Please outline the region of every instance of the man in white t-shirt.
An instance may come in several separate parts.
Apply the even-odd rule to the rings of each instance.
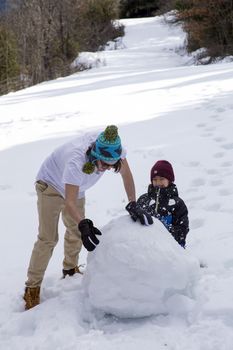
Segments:
[[[90,219],[85,218],[84,210],[85,198],[85,191],[96,183],[101,177],[106,170],[112,168],[122,176],[125,189],[129,202],[126,208],[135,222],[138,218],[142,224],[150,224],[154,221],[140,209],[136,207],[135,187],[132,174],[126,159],[126,151],[122,148],[121,141],[116,126],[108,126],[105,131],[99,134],[93,133],[85,135],[61,146],[52,153],[43,163],[36,178],[36,190],[38,198],[38,203],[39,229],[38,238],[33,249],[28,269],[26,285],[24,296],[25,303],[25,309],[30,309],[40,303],[40,287],[48,264],[53,252],[53,250],[58,241],[58,222],[61,213],[66,230],[64,240],[63,278],[67,275],[71,276],[75,273],[81,273],[77,265],[79,253],[83,244],[88,251],[93,251],[99,242],[98,237],[101,233],[94,225]]]

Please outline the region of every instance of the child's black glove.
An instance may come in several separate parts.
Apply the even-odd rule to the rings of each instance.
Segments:
[[[128,204],[125,208],[129,213],[133,221],[137,221],[137,219],[139,219],[141,224],[144,225],[149,225],[153,224],[153,220],[151,216],[145,211],[141,208],[139,207],[135,201],[131,201],[133,202],[129,202]]]
[[[89,219],[84,219],[82,220],[81,220],[78,226],[79,229],[81,233],[81,237],[84,247],[89,251],[93,251],[99,243],[99,239],[95,236],[97,235],[101,235],[102,234],[95,226],[94,228],[93,222]]]

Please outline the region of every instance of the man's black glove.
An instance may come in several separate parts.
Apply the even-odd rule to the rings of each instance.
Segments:
[[[101,233],[95,226],[94,228],[93,222],[89,219],[84,219],[82,220],[81,220],[78,226],[79,230],[81,233],[81,237],[84,247],[89,251],[93,251],[99,243],[99,239],[95,236],[97,235],[101,235]]]
[[[131,201],[133,202],[129,202],[125,209],[128,211],[133,221],[137,221],[137,219],[139,219],[141,224],[144,225],[149,225],[153,224],[153,220],[151,216],[146,211],[139,207],[135,201]]]

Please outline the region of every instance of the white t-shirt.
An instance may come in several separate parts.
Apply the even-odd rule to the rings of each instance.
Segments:
[[[88,133],[69,142],[59,147],[49,156],[45,160],[42,164],[36,177],[36,181],[41,180],[52,186],[65,198],[65,184],[70,184],[79,186],[79,193],[78,197],[81,198],[85,196],[85,191],[96,183],[104,173],[96,171],[91,174],[85,174],[82,170],[83,166],[88,160],[86,153],[88,149],[96,140],[100,132]],[[123,160],[126,156],[126,151],[123,147],[121,158]]]

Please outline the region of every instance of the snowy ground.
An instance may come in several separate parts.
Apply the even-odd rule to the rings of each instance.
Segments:
[[[125,49],[100,52],[97,58],[105,64],[98,68],[38,85],[0,98],[0,206],[1,212],[0,349],[9,350],[74,350],[156,349],[181,350],[232,350],[233,345],[233,255],[233,190],[231,185],[233,178],[232,140],[233,118],[233,63],[204,66],[190,66],[188,57],[176,55],[176,49],[183,45],[184,35],[180,28],[166,26],[161,18],[123,20],[126,25]],[[95,317],[86,319],[83,310],[84,290],[81,276],[61,280],[61,264],[63,257],[62,223],[60,241],[49,264],[43,284],[41,305],[27,312],[23,311],[22,295],[28,262],[37,231],[36,197],[33,184],[36,173],[44,157],[58,145],[85,131],[113,123],[118,125],[121,137],[128,151],[128,159],[134,175],[138,196],[146,191],[149,180],[149,170],[157,159],[167,159],[173,164],[178,188],[189,209],[190,224],[191,228],[187,242],[187,253],[206,264],[206,268],[200,269],[200,278],[196,281],[185,307],[178,297],[169,303],[168,312],[144,318],[132,319],[121,319],[111,316]],[[100,228],[111,220],[125,215],[124,207],[127,203],[120,176],[108,173],[87,194],[87,214]],[[86,264],[86,252],[82,251],[80,263]],[[166,269],[161,268],[161,275],[166,274]]]

